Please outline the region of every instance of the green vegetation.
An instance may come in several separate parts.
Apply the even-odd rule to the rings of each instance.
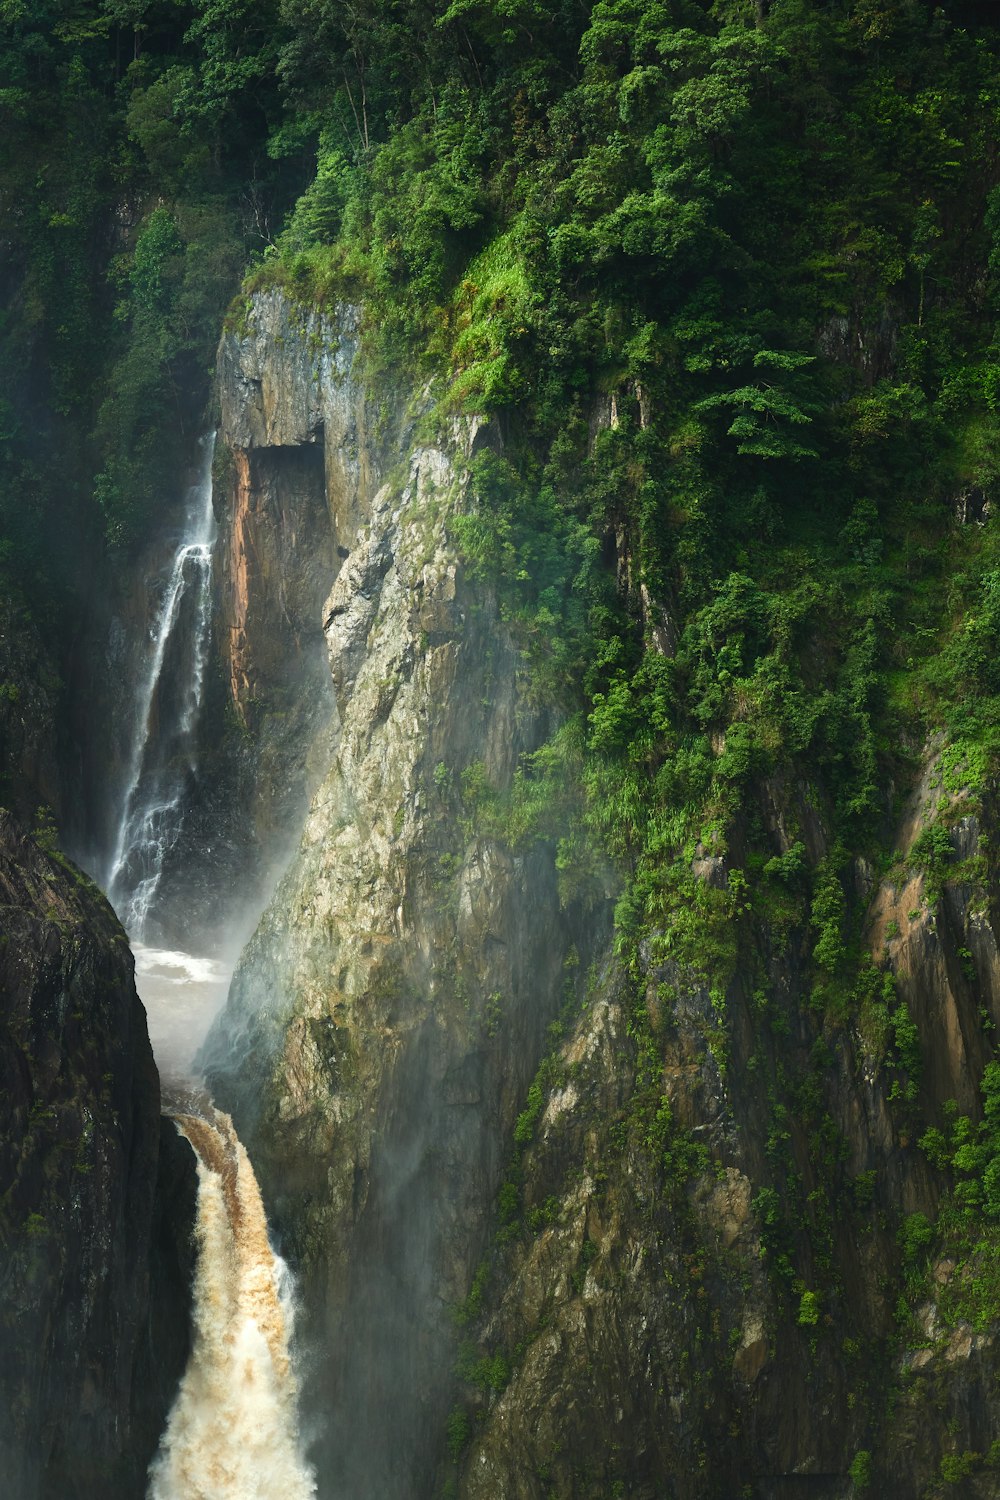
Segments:
[[[221,317],[251,252],[267,242],[279,171],[264,149],[271,124],[280,114],[267,39],[276,20],[274,7],[229,0],[174,4],[159,0],[8,0],[0,9],[0,124],[5,142],[0,177],[5,233],[0,401],[0,573],[5,591],[26,599],[43,622],[47,607],[81,588],[81,550],[96,565],[107,540],[118,549],[137,540],[175,490],[194,435],[204,424],[211,365]]]
[[[634,984],[626,1037],[636,1081],[619,1144],[651,1151],[674,1195],[707,1164],[673,1126],[662,1088],[663,1041],[644,1000],[648,974],[662,965],[667,1009],[682,995],[707,995],[703,1043],[727,1078],[734,1016],[753,1015],[755,1084],[767,1106],[766,1181],[754,1184],[757,1218],[788,1316],[811,1342],[825,1337],[823,1311],[840,1297],[832,1202],[865,1234],[883,1212],[874,1175],[850,1179],[828,1095],[838,1038],[852,1028],[882,1074],[902,1131],[919,1133],[923,1069],[917,1024],[861,932],[869,894],[859,869],[882,875],[895,808],[887,788],[910,785],[921,745],[940,736],[942,791],[980,797],[997,765],[999,688],[993,657],[1000,564],[994,523],[957,525],[1000,499],[997,191],[993,166],[998,38],[981,6],[791,0],[609,0],[578,7],[463,0],[449,6],[377,5],[349,18],[322,0],[308,9],[323,46],[311,49],[293,32],[306,7],[284,6],[280,76],[315,135],[318,171],[250,281],[312,302],[359,296],[369,311],[367,356],[375,373],[404,357],[436,395],[439,412],[487,415],[496,438],[473,461],[470,505],[452,528],[470,568],[499,589],[504,615],[530,662],[530,693],[563,713],[560,736],[501,794],[477,765],[434,773],[439,791],[457,783],[468,828],[521,845],[541,835],[556,842],[567,904],[589,898],[597,859],[618,869],[617,948]],[[958,874],[947,807],[920,835],[901,874],[924,872],[926,911]],[[533,1083],[514,1131],[517,1152],[530,1150],[552,1079]],[[501,1236],[517,1233],[521,1193],[513,1176],[500,1193]],[[791,953],[797,988],[779,997],[770,989],[775,949]],[[900,1249],[907,1268],[923,1263],[926,1226],[908,1222]],[[869,1482],[873,1459],[864,1449],[850,1470],[857,1489]]]
[[[467,1412],[462,1408],[456,1408],[450,1413],[447,1424],[447,1431],[448,1451],[453,1460],[458,1461],[468,1442],[471,1435],[471,1424]]]
[[[928,1295],[931,1285],[932,1257],[949,1256],[954,1270],[936,1298],[947,1325],[964,1319],[981,1332],[1000,1317],[1000,1062],[987,1063],[981,1086],[983,1118],[977,1123],[959,1112],[953,1101],[947,1106],[945,1128],[931,1127],[924,1132],[919,1144],[934,1166],[948,1172],[954,1186],[943,1202],[933,1226],[921,1213],[905,1219],[900,1234],[908,1286],[907,1308]]]
[[[981,886],[989,851],[958,860],[953,825],[982,804],[1000,767],[1000,390],[1000,195],[996,167],[1000,39],[992,7],[972,0],[439,0],[49,0],[0,4],[0,191],[10,243],[0,396],[0,583],[42,607],[78,583],[79,559],[141,539],[202,411],[222,309],[240,327],[249,291],[274,285],[306,303],[360,299],[370,375],[412,376],[433,393],[436,420],[475,412],[489,422],[452,535],[470,570],[492,587],[529,667],[528,695],[556,709],[561,727],[504,791],[491,785],[483,763],[433,768],[434,795],[457,810],[461,827],[524,848],[540,837],[554,844],[567,908],[598,900],[609,868],[617,879],[616,946],[629,986],[624,1043],[634,1088],[616,1140],[645,1154],[674,1201],[709,1164],[708,1151],[676,1126],[663,1086],[663,1033],[654,1010],[697,1000],[701,1040],[726,1088],[737,1034],[751,1050],[763,1150],[754,1210],[786,1320],[815,1345],[839,1296],[834,1201],[861,1234],[884,1212],[876,1176],[850,1177],[828,1090],[849,1045],[880,1073],[897,1124],[953,1186],[938,1223],[913,1214],[898,1229],[906,1309],[943,1245],[959,1262],[942,1304],[981,1327],[1000,1312],[1000,1064],[985,1070],[982,1121],[955,1116],[928,1129],[919,1031],[889,972],[890,951],[960,877]],[[905,859],[888,871],[890,832],[927,743],[940,746],[936,804]],[[893,915],[874,956],[862,928],[873,882],[925,877],[906,919]],[[532,1085],[514,1130],[515,1166],[531,1148],[559,1065],[555,1050]],[[500,1192],[501,1235],[521,1232],[517,1171]],[[484,1355],[468,1377],[491,1393],[508,1377]],[[873,1458],[862,1449],[849,1468],[858,1491],[871,1482]],[[941,1481],[960,1483],[968,1455],[943,1460]],[[460,1412],[448,1437],[456,1455],[469,1438]],[[498,1000],[483,1018],[489,1039],[503,1022]],[[787,957],[788,987],[772,983],[778,956]],[[968,947],[959,953],[966,984],[976,972]]]
[[[849,1475],[856,1490],[860,1492],[870,1485],[872,1477],[872,1453],[867,1450],[859,1450],[852,1461],[849,1470]]]
[[[72,507],[121,543],[140,532],[201,399],[220,312],[248,255],[260,261],[248,285],[279,284],[304,299],[362,294],[370,311],[370,356],[425,367],[443,404],[493,416],[507,441],[476,459],[473,505],[456,528],[471,563],[502,583],[505,612],[531,658],[536,693],[565,707],[561,776],[586,786],[584,830],[564,828],[564,869],[596,838],[632,871],[618,913],[625,940],[652,933],[663,949],[712,971],[733,966],[732,907],[768,906],[777,886],[810,903],[817,998],[835,1002],[851,979],[846,862],[871,839],[899,730],[943,726],[976,757],[993,751],[997,688],[992,651],[1000,593],[991,528],[953,541],[948,499],[997,484],[1000,359],[994,336],[1000,209],[991,188],[996,37],[975,6],[731,0],[604,0],[592,6],[384,0],[348,10],[330,0],[95,1],[6,8],[2,106],[11,142],[0,193],[20,205],[16,238],[24,315],[10,330],[0,534],[22,580],[38,560],[40,521],[67,506],[52,474],[37,473],[38,444],[17,392],[36,371],[59,439],[50,450],[91,492]],[[815,868],[745,870],[745,900],[727,903],[689,875],[696,846],[723,857],[751,785],[803,764],[839,842]]]

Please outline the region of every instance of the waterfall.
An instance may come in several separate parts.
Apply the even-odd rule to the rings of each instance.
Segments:
[[[216,533],[212,499],[213,433],[202,440],[198,479],[189,492],[184,524],[150,634],[150,649],[137,693],[132,738],[115,841],[105,885],[136,952],[136,987],[146,1007],[156,1063],[175,1102],[164,1105],[195,1151],[199,1181],[196,1226],[198,1256],[193,1298],[193,1346],[160,1447],[150,1469],[149,1500],[308,1500],[315,1495],[315,1480],[302,1455],[297,1426],[297,1384],[290,1356],[293,1315],[291,1277],[269,1243],[266,1219],[253,1169],[231,1123],[190,1080],[191,1059],[225,994],[230,969],[216,958],[155,945],[163,925],[153,912],[166,860],[178,843],[194,783],[196,738],[211,632],[212,556]]]
[[[152,646],[139,692],[124,792],[114,846],[104,887],[132,940],[143,942],[166,858],[180,834],[187,783],[194,770],[194,737],[202,696],[211,625],[212,554],[216,535],[211,489],[215,433],[201,439],[202,456],[197,480],[189,492],[185,524],[151,634]],[[163,693],[162,681],[169,648],[176,644],[182,655],[177,674],[180,690],[171,698]]]
[[[196,1151],[199,1182],[197,1218],[198,1264],[194,1292],[194,1340],[191,1356],[150,1475],[149,1500],[310,1500],[316,1493],[314,1476],[302,1456],[296,1421],[297,1388],[289,1353],[292,1311],[284,1265],[271,1249],[262,1204],[252,1168],[229,1117],[203,1102],[196,1113],[177,1112],[174,1122]]]

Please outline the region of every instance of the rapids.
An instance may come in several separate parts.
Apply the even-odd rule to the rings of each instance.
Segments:
[[[197,1156],[199,1183],[197,1218],[198,1264],[194,1292],[194,1341],[191,1356],[150,1475],[149,1500],[306,1500],[315,1495],[315,1480],[302,1455],[296,1420],[297,1385],[289,1350],[293,1310],[285,1266],[271,1249],[263,1207],[252,1167],[229,1118],[204,1101],[191,1113],[190,1105],[171,1110],[179,1130],[191,1143]]]

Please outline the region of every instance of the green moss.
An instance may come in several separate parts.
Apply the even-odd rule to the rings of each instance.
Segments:
[[[873,1465],[872,1452],[862,1449],[857,1452],[851,1462],[848,1472],[855,1489],[860,1492],[869,1487],[873,1477]]]

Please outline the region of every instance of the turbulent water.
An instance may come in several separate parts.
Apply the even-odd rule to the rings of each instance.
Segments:
[[[180,836],[189,781],[194,772],[195,729],[201,704],[210,634],[212,557],[216,534],[212,490],[212,468],[215,434],[203,438],[198,479],[189,492],[185,523],[151,633],[151,649],[137,697],[131,749],[113,850],[104,884],[110,899],[133,940],[145,941],[166,857]],[[178,656],[170,682],[173,692],[164,692],[168,652]]]
[[[205,1104],[195,1113],[176,1113],[177,1126],[193,1146],[198,1158],[199,1189],[196,1231],[199,1253],[195,1290],[194,1348],[150,1476],[149,1500],[306,1500],[315,1494],[314,1476],[302,1457],[296,1422],[297,1389],[289,1351],[292,1311],[283,1264],[270,1248],[265,1217],[252,1167],[228,1117]]]

